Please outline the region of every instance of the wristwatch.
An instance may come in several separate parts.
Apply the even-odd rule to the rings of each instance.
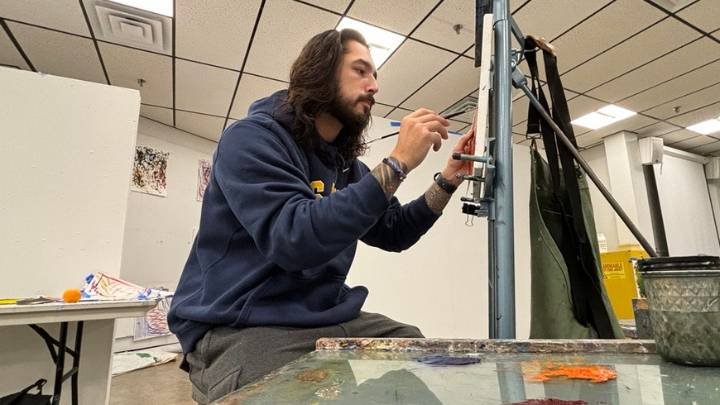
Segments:
[[[437,185],[443,190],[449,194],[452,194],[457,188],[457,186],[453,184],[448,181],[442,176],[440,172],[437,172],[434,176],[434,180]]]

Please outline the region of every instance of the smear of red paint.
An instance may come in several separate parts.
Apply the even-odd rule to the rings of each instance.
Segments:
[[[508,405],[587,405],[587,402],[582,400],[566,400],[554,399],[550,398],[548,399],[532,399],[521,402],[517,402]]]
[[[544,367],[540,372],[529,377],[530,381],[541,382],[547,381],[555,377],[564,377],[570,379],[577,379],[588,380],[594,383],[602,383],[617,378],[616,372],[609,368],[597,365],[550,365]]]

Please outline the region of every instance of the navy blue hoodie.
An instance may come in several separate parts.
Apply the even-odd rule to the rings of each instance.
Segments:
[[[193,351],[196,343],[209,329],[220,325],[238,328],[253,326],[271,326],[315,327],[341,323],[357,317],[368,293],[365,287],[350,288],[344,283],[355,254],[358,240],[389,251],[401,251],[414,244],[439,217],[430,210],[423,196],[402,207],[394,196],[389,202],[377,180],[360,160],[344,163],[334,146],[319,139],[313,151],[306,151],[297,145],[291,134],[293,116],[285,103],[287,92],[281,91],[253,103],[248,116],[226,129],[215,152],[211,178],[204,195],[199,229],[173,299],[168,318],[170,328],[178,337],[185,353]]]

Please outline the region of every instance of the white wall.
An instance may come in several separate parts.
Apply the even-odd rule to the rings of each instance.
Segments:
[[[363,310],[383,313],[399,321],[417,325],[427,337],[462,337],[475,338],[488,337],[487,243],[487,221],[474,217],[474,227],[465,226],[467,218],[461,211],[460,196],[466,192],[463,184],[432,229],[412,248],[400,254],[390,253],[361,244],[348,280],[349,285],[366,285],[371,292]],[[514,145],[515,210],[517,337],[527,337],[529,333],[530,279],[529,262],[529,148],[522,146]],[[424,163],[410,174],[396,194],[401,202],[407,202],[421,195],[432,183],[433,174],[442,169],[458,136],[451,136],[439,152],[430,152]],[[362,159],[371,169],[394,148],[396,137],[371,144],[372,148]],[[390,127],[387,120],[375,118],[368,139],[398,130]]]
[[[615,212],[588,176],[586,178],[588,183],[593,206],[597,232],[605,235],[609,250],[615,250],[618,244],[617,227],[615,220]],[[604,145],[601,144],[592,148],[582,151],[581,154],[593,170],[604,185],[609,188],[610,183]]]
[[[666,230],[669,253],[674,256],[705,254],[712,255],[720,255],[720,247],[717,234],[702,160],[684,157],[687,153],[675,154],[671,148],[666,148],[662,167],[655,167],[661,207]]]
[[[150,147],[169,152],[167,172],[167,198],[143,193],[130,192],[129,196],[120,277],[136,284],[146,287],[165,287],[171,290],[175,289],[187,258],[199,223],[201,204],[196,198],[198,167],[198,160],[212,158],[216,143],[141,117],[138,125],[137,145]],[[135,343],[128,336],[133,336],[134,324],[133,319],[122,319],[117,321],[115,350],[119,351],[170,342],[174,339],[157,339]]]

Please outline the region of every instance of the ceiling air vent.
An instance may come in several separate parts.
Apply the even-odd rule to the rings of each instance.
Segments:
[[[89,14],[95,35],[99,40],[126,45],[134,47],[167,54],[171,54],[171,18],[143,10],[107,1],[97,0],[85,0],[88,10],[95,10]]]
[[[452,119],[456,120],[469,123],[473,121],[473,115],[477,106],[477,94],[473,92],[473,94],[462,99],[451,106],[443,112],[444,117],[445,116],[458,112],[464,111],[467,112]]]

